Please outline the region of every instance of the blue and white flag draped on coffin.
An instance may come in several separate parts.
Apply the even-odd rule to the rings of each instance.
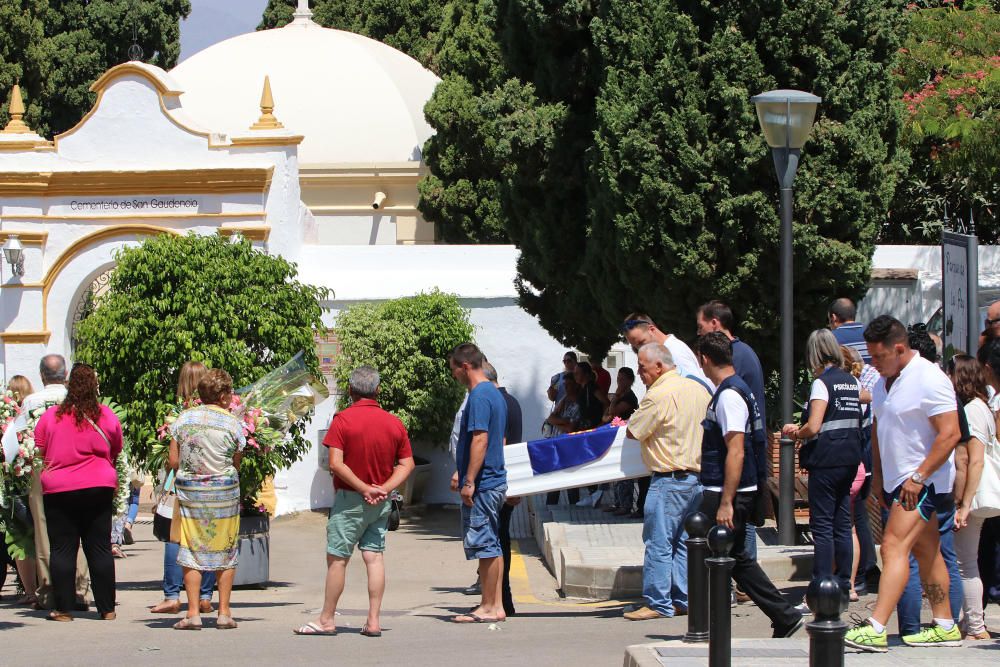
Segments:
[[[520,496],[640,477],[649,474],[641,459],[640,446],[637,441],[626,438],[626,428],[607,426],[592,431],[506,446],[504,452],[508,483],[507,496]]]

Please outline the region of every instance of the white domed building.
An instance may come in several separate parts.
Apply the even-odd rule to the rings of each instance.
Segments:
[[[311,20],[309,9],[302,7],[286,27],[245,34],[220,42],[188,58],[169,73],[184,92],[179,99],[185,111],[209,128],[236,135],[254,123],[261,82],[268,76],[281,124],[303,137],[298,153],[302,199],[315,218],[318,244],[355,245],[433,243],[434,226],[423,221],[417,209],[416,184],[423,172],[421,149],[433,131],[424,119],[423,110],[439,79],[410,57],[382,43],[357,34],[322,27]]]

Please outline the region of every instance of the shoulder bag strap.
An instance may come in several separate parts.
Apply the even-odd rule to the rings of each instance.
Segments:
[[[110,451],[111,445],[109,439],[103,430],[99,427],[97,423],[88,416],[84,415],[85,419],[90,423],[99,434],[108,446]]]

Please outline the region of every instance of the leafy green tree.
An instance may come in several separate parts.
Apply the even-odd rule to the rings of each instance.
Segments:
[[[342,408],[349,406],[348,380],[352,371],[360,365],[370,365],[379,371],[381,379],[378,399],[382,407],[399,417],[408,430],[411,440],[439,444],[447,441],[455,413],[461,402],[464,390],[452,377],[446,357],[456,345],[473,340],[474,329],[455,295],[434,291],[415,296],[376,303],[355,304],[338,314],[336,330],[341,352],[335,370]]]
[[[129,60],[129,48],[134,44],[141,46],[144,61],[167,69],[176,64],[179,53],[179,21],[190,13],[190,0],[0,0],[0,94],[5,100],[12,84],[20,79],[27,105],[26,122],[44,136],[51,136],[73,127],[93,105],[96,97],[89,90],[90,85],[110,67]],[[7,121],[5,104],[0,122]]]
[[[118,263],[105,294],[99,299],[93,312],[78,324],[76,358],[91,364],[100,376],[102,392],[123,406],[128,412],[127,436],[132,440],[131,462],[141,466],[146,462],[163,417],[176,402],[177,373],[185,361],[194,360],[229,371],[237,387],[245,386],[292,358],[301,349],[307,366],[318,374],[318,361],[315,354],[314,333],[322,329],[320,299],[326,298],[328,290],[299,283],[295,264],[254,249],[249,242],[230,243],[217,236],[176,236],[164,234],[147,240],[138,247],[122,249],[116,257]],[[310,446],[302,434],[304,419],[292,427],[290,457],[300,457]]]
[[[912,165],[895,196],[890,223],[883,228],[880,241],[938,243],[945,217],[976,220],[975,230],[983,243],[996,243],[1000,238],[1000,108],[1000,14],[990,3],[966,3],[962,10],[949,3],[934,2],[928,7],[910,9],[906,38],[900,53],[897,81],[905,108],[904,141],[911,153]]]

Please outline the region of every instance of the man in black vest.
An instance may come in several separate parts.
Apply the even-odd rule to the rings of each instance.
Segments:
[[[717,389],[708,407],[702,451],[701,477],[704,493],[700,511],[734,531],[735,541],[730,555],[735,559],[733,577],[737,584],[771,620],[775,638],[789,637],[803,625],[802,614],[784,599],[755,560],[747,552],[745,542],[746,525],[761,519],[757,492],[765,485],[767,470],[764,454],[766,438],[752,390],[736,375],[732,362],[732,343],[723,332],[711,332],[698,339],[698,354],[703,370]]]

